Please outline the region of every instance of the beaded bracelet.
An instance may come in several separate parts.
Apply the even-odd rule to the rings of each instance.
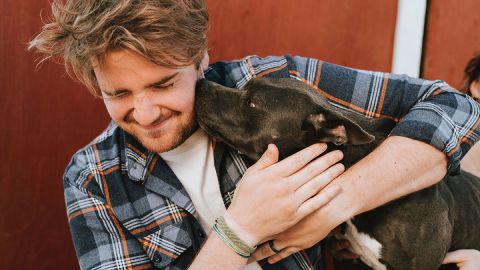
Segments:
[[[250,247],[235,234],[226,223],[224,217],[219,217],[213,226],[213,230],[225,244],[226,244],[239,255],[244,258],[249,258],[254,251],[255,251],[256,247]]]

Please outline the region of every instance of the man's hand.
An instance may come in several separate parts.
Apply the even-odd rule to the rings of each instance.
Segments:
[[[461,270],[476,270],[480,269],[480,251],[471,249],[461,249],[463,250],[459,250],[447,253],[447,254],[443,262],[443,264],[448,264],[453,263],[457,265],[460,269]]]
[[[224,217],[230,228],[247,244],[253,246],[268,240],[274,235],[289,228],[307,215],[322,207],[340,194],[341,188],[331,185],[325,188],[343,169],[343,165],[335,165],[342,157],[341,152],[335,151],[322,155],[326,149],[326,144],[314,144],[283,160],[278,163],[278,149],[273,145],[269,145],[268,149],[256,163],[250,167],[242,178],[235,192],[234,198]],[[195,259],[189,269],[244,269],[246,260],[230,248],[216,234],[211,234]],[[322,194],[316,194],[323,189]]]
[[[422,142],[399,136],[390,136],[376,149],[342,174],[331,183],[342,187],[342,191],[329,202],[304,219],[295,226],[282,233],[278,233],[274,238],[274,248],[282,251],[269,258],[270,263],[276,262],[293,253],[312,246],[326,237],[328,233],[341,223],[360,213],[370,210],[400,197],[422,189],[440,181],[446,173],[446,155],[431,146]],[[265,258],[273,253],[268,246],[261,246],[255,255],[255,259]],[[323,189],[319,194],[324,193]]]
[[[323,240],[338,224],[328,222],[337,218],[327,218],[326,213],[320,209],[308,216],[293,227],[285,231],[274,236],[273,244],[275,248],[281,252],[275,253],[270,246],[269,243],[265,243],[258,247],[256,251],[249,260],[249,262],[258,261],[268,257],[268,263],[273,264],[287,257],[292,254],[308,248]]]
[[[339,186],[331,185],[321,193],[317,193],[323,189],[337,176],[344,171],[344,167],[340,164],[333,165],[343,158],[341,151],[333,151],[321,156],[326,149],[326,144],[316,144],[302,150],[295,154],[283,160],[278,163],[278,149],[271,144],[262,157],[252,166],[246,172],[237,188],[234,199],[225,216],[227,224],[248,244],[255,245],[270,239],[274,235],[291,227],[305,217],[326,204],[340,192]]]

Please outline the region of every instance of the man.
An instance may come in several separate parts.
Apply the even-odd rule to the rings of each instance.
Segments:
[[[64,5],[59,0],[53,3],[54,18],[30,44],[48,57],[62,56],[68,70],[94,92],[100,91],[113,122],[96,140],[75,154],[64,175],[65,194],[70,227],[80,265],[84,269],[261,269],[258,263],[246,264],[253,247],[259,245],[253,258],[267,257],[275,265],[262,264],[262,269],[310,269],[321,263],[319,242],[336,226],[355,215],[437,182],[448,172],[456,171],[461,158],[478,137],[478,105],[441,82],[431,82],[394,75],[353,70],[302,57],[248,57],[239,61],[208,64],[206,33],[208,17],[202,0],[113,1],[71,0]],[[195,82],[201,76],[231,87],[241,87],[251,78],[260,76],[289,77],[303,80],[322,89],[332,102],[372,117],[383,117],[399,122],[389,138],[375,151],[343,174],[343,166],[337,163],[343,156],[337,151],[322,155],[326,145],[313,145],[278,163],[278,149],[272,144],[262,157],[247,170],[241,157],[229,147],[210,138],[197,128],[193,108]],[[238,238],[234,244],[224,230],[230,230]],[[215,220],[223,216],[226,225],[219,229],[221,219]],[[239,250],[235,243],[243,244],[246,249]]]

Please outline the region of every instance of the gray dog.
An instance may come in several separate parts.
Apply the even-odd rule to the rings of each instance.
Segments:
[[[367,119],[355,113],[332,106],[326,99],[307,84],[293,79],[253,78],[242,90],[228,88],[203,79],[197,83],[196,102],[195,107],[199,124],[209,134],[219,139],[253,160],[257,160],[266,149],[269,143],[274,143],[279,149],[281,159],[305,147],[317,142],[327,142],[330,150],[339,149],[344,152],[344,164],[347,168],[370,152],[385,139],[394,124],[389,120]],[[480,249],[480,179],[463,171],[459,176],[448,176],[436,185],[407,196],[360,215],[347,222],[346,236],[363,261],[373,269],[420,270],[434,270],[439,268],[443,259],[448,251],[466,248],[471,249]],[[358,234],[365,234],[369,236],[370,244],[361,243]],[[355,246],[371,246],[372,240],[377,248],[359,251]]]

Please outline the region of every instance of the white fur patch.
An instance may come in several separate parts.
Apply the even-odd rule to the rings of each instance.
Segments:
[[[380,253],[382,246],[378,241],[366,234],[358,232],[357,228],[353,225],[350,220],[345,223],[347,223],[347,227],[345,235],[345,238],[350,242],[352,251],[360,256],[360,258],[364,263],[370,267],[375,270],[386,270],[386,266],[379,261],[380,257],[381,259]]]

